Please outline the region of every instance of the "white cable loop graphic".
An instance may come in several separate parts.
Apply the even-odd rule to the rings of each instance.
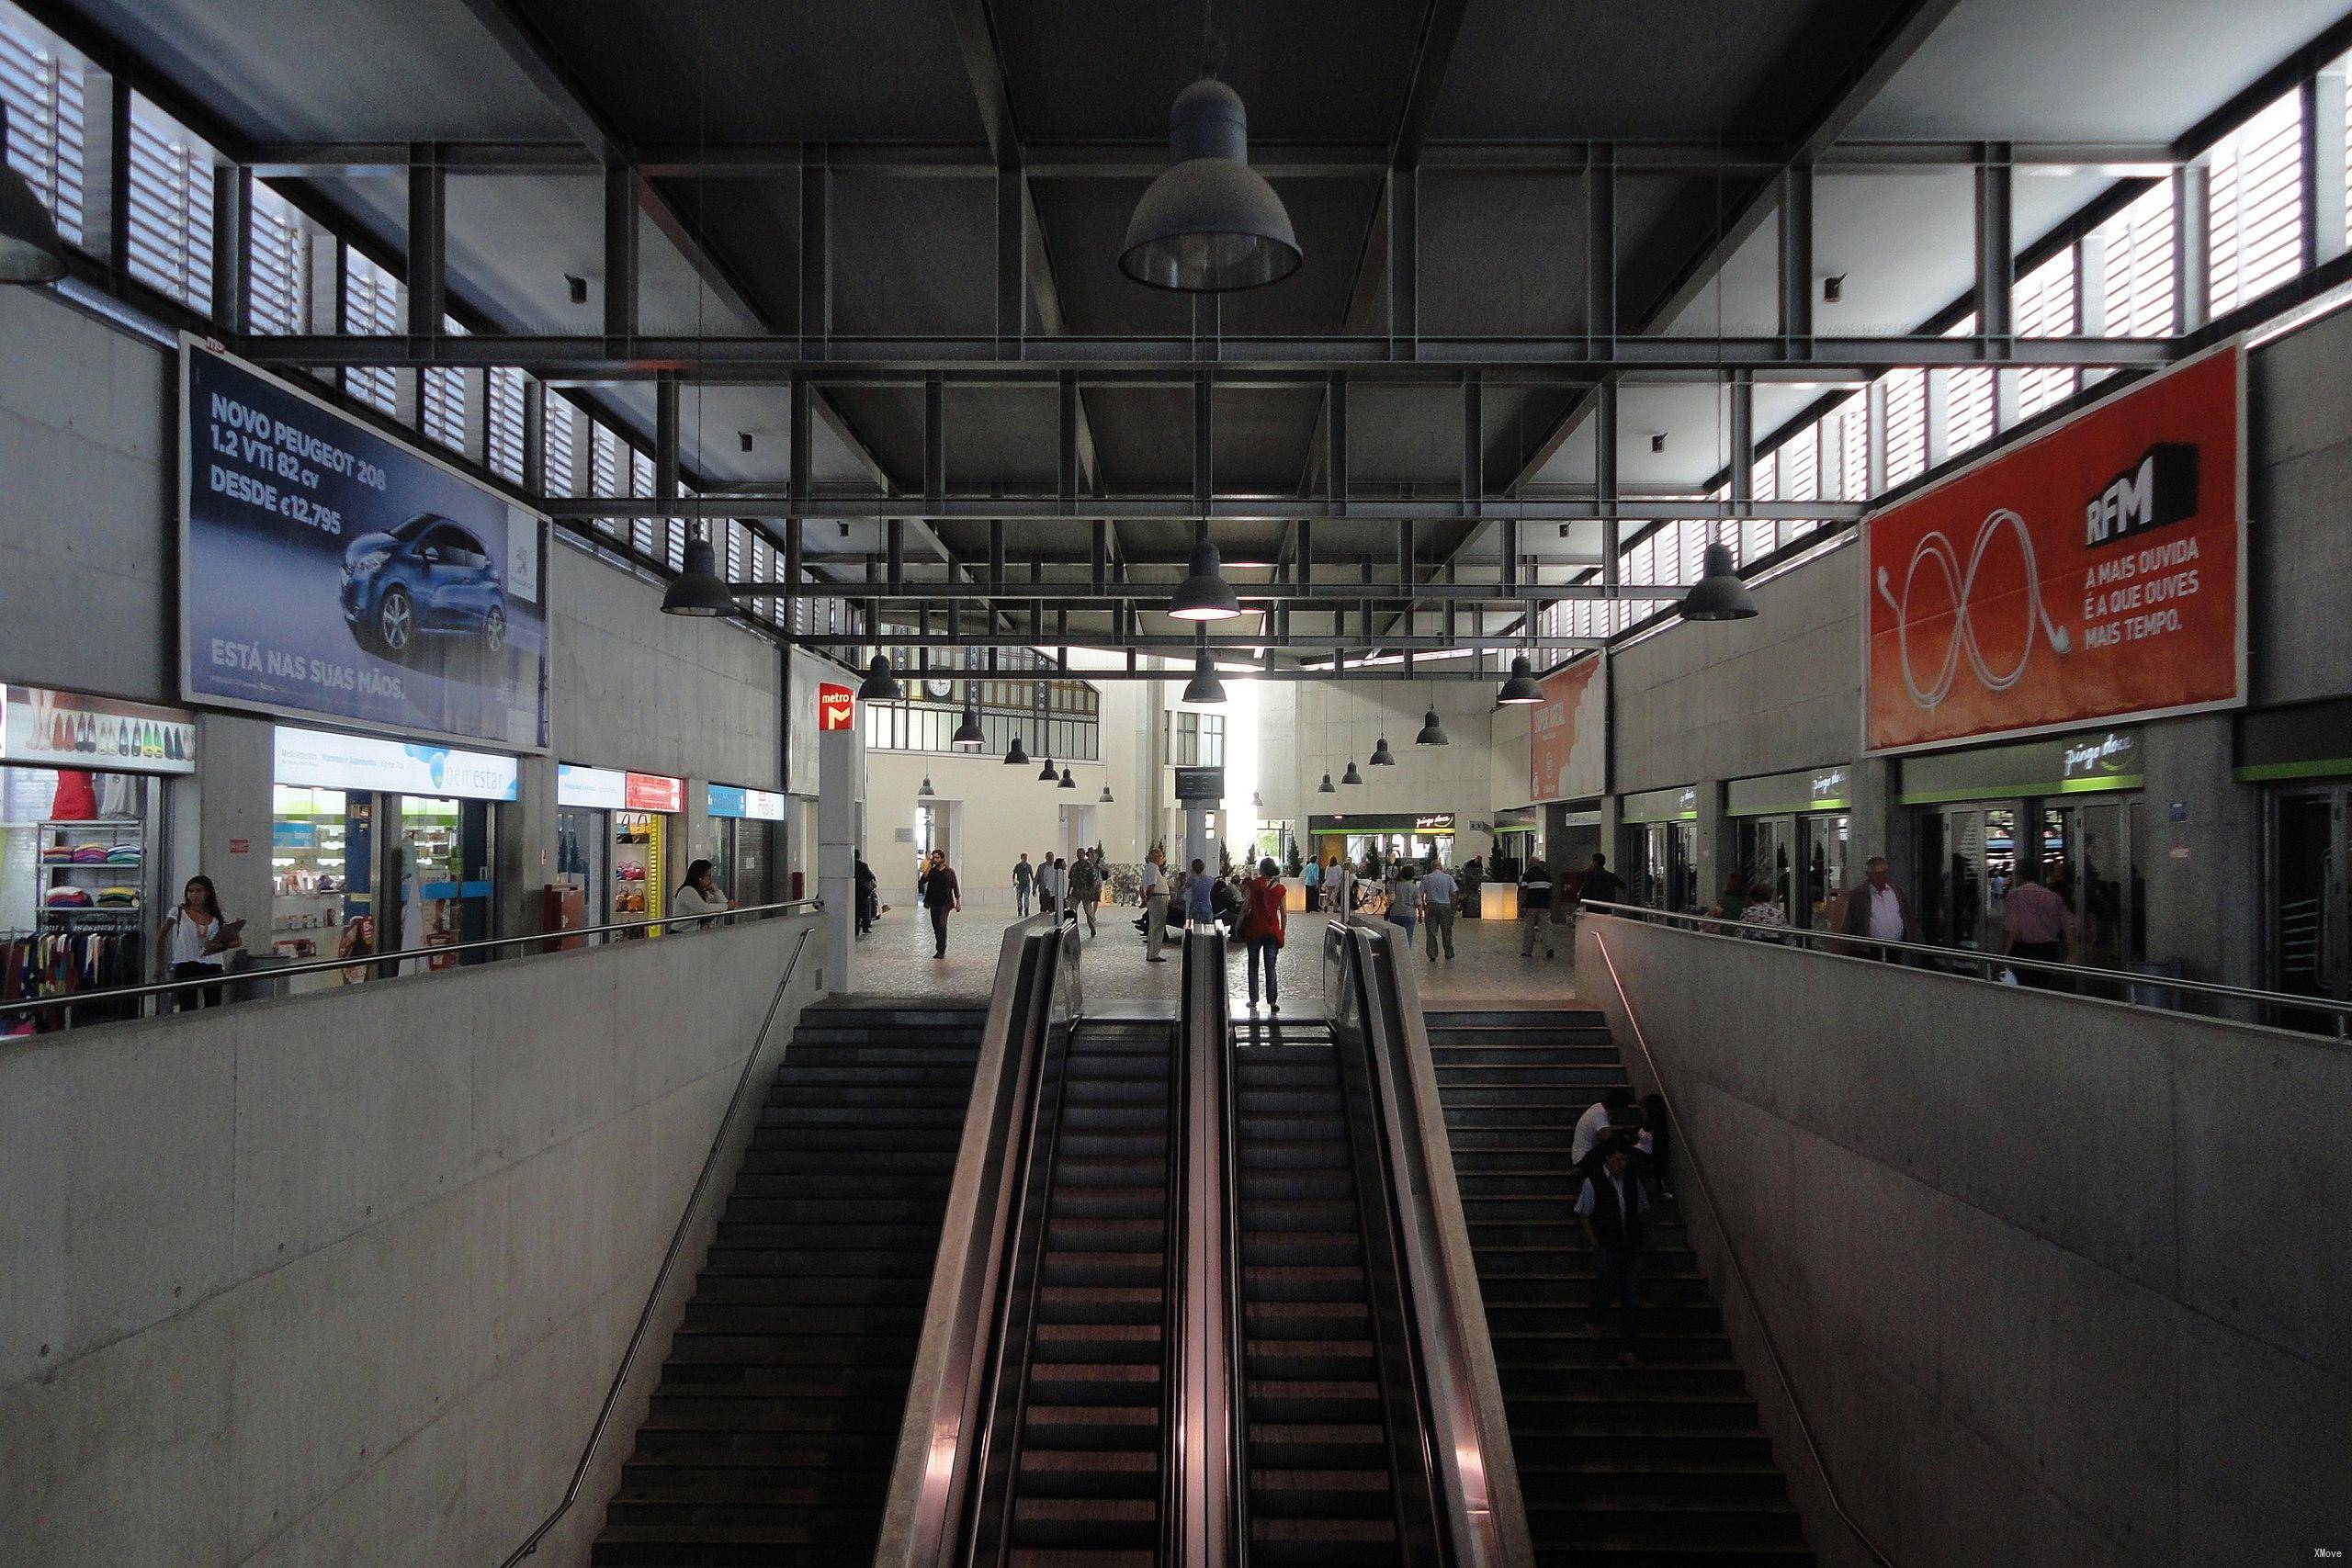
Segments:
[[[2043,599],[2034,544],[2024,519],[2012,509],[1999,508],[1987,514],[1980,527],[1964,567],[1955,547],[1941,530],[1931,531],[1917,544],[1906,571],[1899,602],[1892,591],[1890,570],[1881,565],[1876,575],[1877,592],[1894,614],[1905,682],[1915,706],[1930,712],[1949,696],[1963,653],[1980,683],[1991,693],[2007,692],[2021,679],[2030,660],[2037,629],[2058,655],[2071,650],[2071,637],[2051,617]],[[1975,635],[1969,601],[1986,551],[2005,525],[2015,533],[2022,558],[2028,616],[2022,646],[2013,667],[1997,672],[1988,666]],[[1942,574],[1954,606],[1951,635],[1934,679],[1923,688],[1915,671],[1908,644],[1909,604],[1914,582],[1923,565],[1931,564]]]

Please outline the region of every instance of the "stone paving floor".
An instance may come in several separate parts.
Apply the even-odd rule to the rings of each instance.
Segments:
[[[1540,1008],[1570,1003],[1578,995],[1568,927],[1555,927],[1555,959],[1520,957],[1518,924],[1458,920],[1453,961],[1427,961],[1425,931],[1416,928],[1415,947],[1424,1005],[1430,1007]],[[998,911],[974,911],[951,918],[946,960],[932,957],[930,927],[917,910],[901,908],[883,915],[873,933],[857,943],[855,990],[876,995],[980,997],[989,992],[1007,921]],[[1147,964],[1143,940],[1133,929],[1136,909],[1098,911],[1098,932],[1082,949],[1082,983],[1089,1004],[1176,999],[1182,969],[1181,953],[1171,942],[1165,964]],[[1293,914],[1279,968],[1288,1011],[1320,1007],[1320,950],[1328,919],[1320,915]],[[1237,948],[1228,964],[1228,987],[1237,1017],[1247,1010],[1246,967]]]

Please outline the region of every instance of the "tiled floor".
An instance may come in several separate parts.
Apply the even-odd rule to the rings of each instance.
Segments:
[[[1006,921],[998,914],[972,912],[952,918],[946,960],[932,958],[929,926],[913,909],[894,909],[857,945],[855,987],[860,992],[898,996],[983,996],[990,989]],[[1457,921],[1454,961],[1417,959],[1424,1006],[1550,1007],[1573,999],[1577,990],[1567,927],[1555,929],[1557,959],[1520,957],[1518,925],[1466,920]],[[1171,942],[1164,964],[1147,964],[1142,938],[1132,929],[1136,911],[1103,909],[1098,915],[1099,931],[1082,953],[1082,982],[1089,1003],[1176,999],[1182,955]],[[1299,914],[1292,916],[1279,972],[1293,1011],[1319,1002],[1324,916]],[[1246,967],[1237,949],[1228,964],[1228,981],[1237,1016],[1247,1010]],[[1426,953],[1425,933],[1416,930],[1416,955]]]

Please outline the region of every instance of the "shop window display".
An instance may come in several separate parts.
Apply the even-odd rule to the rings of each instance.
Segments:
[[[654,813],[626,811],[614,813],[615,830],[611,888],[613,918],[618,921],[659,919],[664,903],[664,818]]]
[[[137,775],[69,769],[0,767],[0,1001],[140,984],[152,977],[148,961],[152,881],[160,847],[152,828],[161,784]],[[11,1033],[62,1026],[67,1017],[59,1011],[0,1022]],[[103,1014],[96,1008],[74,1009],[73,1022],[136,1014],[133,1003]]]

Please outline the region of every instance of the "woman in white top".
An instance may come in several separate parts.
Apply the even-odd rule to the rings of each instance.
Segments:
[[[228,953],[243,945],[240,932],[243,923],[224,920],[212,880],[201,874],[190,877],[184,889],[183,902],[164,919],[158,937],[165,977],[175,980],[219,978],[225,971]],[[224,998],[224,987],[219,984],[186,987],[174,995],[177,1010],[220,1006]]]
[[[718,915],[735,908],[733,901],[717,886],[712,862],[700,858],[690,864],[684,881],[671,898],[672,913],[684,922],[689,919],[695,925],[708,926]]]

